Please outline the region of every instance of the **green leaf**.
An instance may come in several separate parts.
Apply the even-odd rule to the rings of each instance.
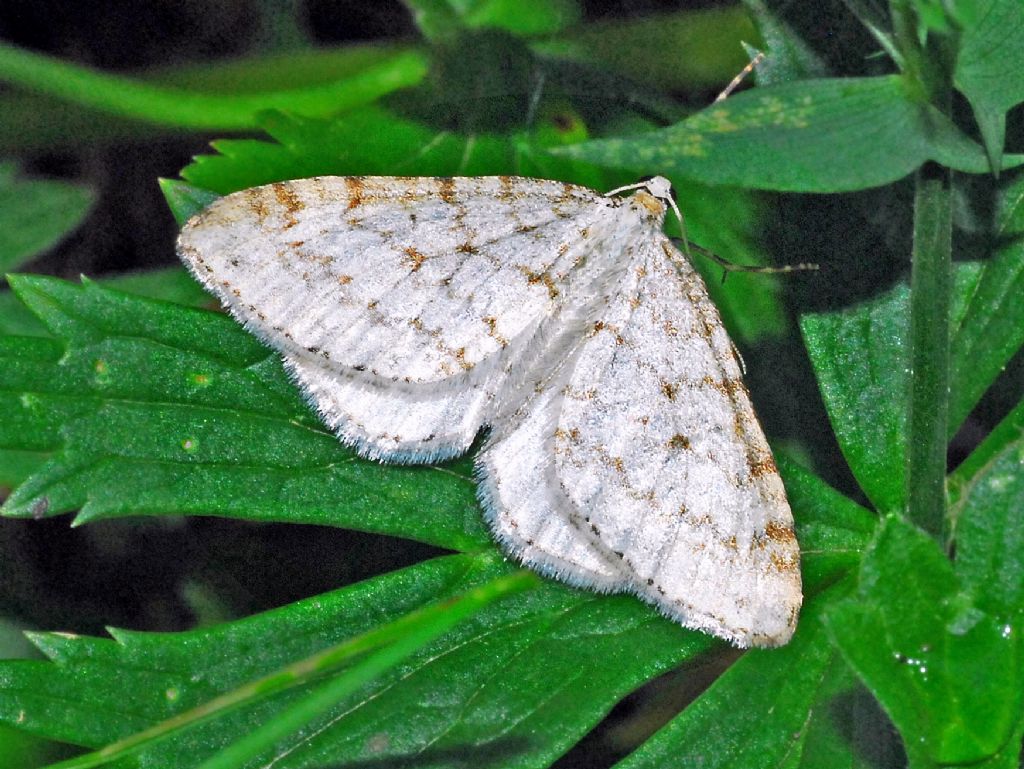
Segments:
[[[615,766],[619,769],[654,769],[667,766],[737,767],[773,767],[781,765],[792,755],[800,752],[810,705],[815,698],[833,654],[820,620],[821,608],[829,599],[824,595],[803,607],[797,634],[782,649],[749,651],[682,713],[626,759]]]
[[[757,41],[757,33],[747,13],[740,7],[721,6],[700,8],[685,8],[671,13],[647,13],[630,18],[618,18],[579,25],[548,44],[534,47],[551,55],[599,65],[631,78],[637,83],[660,92],[692,92],[697,89],[720,88],[747,64],[741,41]],[[675,52],[680,55],[644,55],[644,52]]]
[[[758,85],[772,85],[792,80],[826,76],[828,72],[824,64],[809,46],[802,40],[783,15],[763,0],[743,0],[743,5],[753,20],[764,42],[766,58],[756,69]]]
[[[861,685],[853,672],[840,655],[834,653],[816,697],[810,705],[801,748],[798,759],[782,765],[810,769],[822,767],[846,767],[850,769],[905,769],[907,761],[902,746],[890,721],[871,694]]]
[[[220,155],[198,157],[181,172],[182,178],[201,188],[223,194],[269,182],[320,175],[470,175],[488,173],[518,172],[520,161],[516,147],[505,138],[483,135],[469,139],[402,118],[385,109],[374,107],[353,112],[336,121],[305,119],[272,113],[263,117],[264,129],[275,139],[274,143],[244,139],[220,140],[212,144]]]
[[[170,301],[194,307],[207,307],[214,303],[210,298],[183,268],[177,267],[104,279],[102,283],[106,286],[132,292],[141,296]],[[13,292],[0,292],[0,336],[49,336],[48,331],[38,318],[29,311]],[[0,448],[0,485],[12,488],[22,483],[39,470],[52,453],[47,450],[25,450]],[[6,430],[0,425],[0,432],[7,434]],[[22,342],[24,346],[32,347],[26,342]]]
[[[1024,289],[1024,196],[1024,176],[1018,174],[1000,191],[994,231],[986,236],[994,244],[991,255],[981,263],[977,271],[969,273],[962,270],[963,282],[956,293],[964,298],[956,315],[950,351],[950,378],[949,433],[951,437],[1024,342],[1024,304],[1019,299]]]
[[[989,167],[982,148],[972,143],[936,110],[912,101],[900,76],[799,81],[739,93],[677,124],[633,138],[602,139],[551,151],[611,167],[639,166],[651,172],[676,174],[708,183],[787,191],[814,192],[848,191],[882,185],[904,177],[926,161],[932,159],[955,169],[975,173],[987,172]]]
[[[824,588],[857,566],[875,528],[876,518],[872,513],[832,488],[820,478],[802,467],[777,450],[776,457],[791,506],[796,512],[796,531],[801,550],[802,572],[805,595],[811,595]]]
[[[520,570],[483,583],[460,595],[433,603],[313,654],[183,712],[94,752],[80,755],[59,765],[60,769],[89,769],[140,753],[158,742],[271,696],[316,682],[267,722],[250,730],[202,763],[202,769],[240,769],[270,750],[280,741],[293,735],[427,645],[483,609],[507,597],[537,587],[539,576],[526,570]]]
[[[7,338],[0,352],[9,372],[0,386],[8,417],[0,426],[0,446],[11,449],[55,452],[52,459],[8,498],[2,510],[10,516],[51,515],[80,508],[79,521],[126,514],[210,513],[247,519],[318,523],[398,535],[460,549],[480,549],[491,542],[480,520],[468,467],[454,465],[450,471],[427,467],[390,468],[358,460],[316,421],[281,368],[278,358],[226,316],[136,298],[89,283],[77,286],[54,279],[18,277],[14,289],[64,344],[51,340]]]
[[[0,43],[0,81],[32,91],[58,97],[72,103],[120,116],[170,126],[193,129],[235,130],[256,127],[256,114],[269,109],[283,109],[306,115],[329,115],[372,102],[387,94],[419,83],[427,73],[425,55],[415,51],[399,52],[329,83],[311,85],[301,88],[252,94],[235,92],[214,94],[164,86],[92,70],[9,45]]]
[[[577,0],[448,0],[455,8],[468,28],[497,28],[524,37],[555,34],[579,22],[582,16],[582,11]]]
[[[955,568],[963,586],[978,607],[995,616],[1008,618],[1021,613],[1024,606],[1024,518],[1020,515],[1024,506],[1024,475],[1020,472],[1024,457],[1024,401],[1022,401],[971,454],[951,476],[949,482],[952,516],[955,523],[956,556]]]
[[[533,131],[511,135],[481,133],[468,136],[440,129],[380,107],[370,107],[351,112],[336,121],[269,113],[262,116],[263,125],[273,142],[243,139],[219,140],[212,144],[219,154],[198,156],[180,175],[196,187],[222,194],[270,182],[321,175],[404,175],[427,176],[514,174],[564,180],[606,190],[636,179],[628,174],[611,174],[588,163],[548,155],[545,145],[559,142],[565,130],[557,127],[564,114],[560,111],[545,112]]]
[[[897,285],[881,296],[837,312],[807,314],[801,318],[801,328],[836,438],[858,483],[879,511],[902,510],[905,501],[906,403],[908,392],[908,364],[906,347],[909,292],[905,285]]]
[[[99,280],[103,285],[147,297],[195,307],[215,307],[216,303],[181,266],[103,278]],[[11,336],[45,336],[49,333],[42,324],[11,291],[2,291],[0,295],[0,334]]]
[[[634,599],[599,597],[546,581],[541,588],[508,598],[470,619],[389,673],[372,682],[302,732],[277,744],[278,767],[293,767],[367,761],[398,764],[414,759],[431,766],[461,766],[468,757],[475,766],[546,766],[582,736],[623,696],[641,683],[708,647],[712,641],[662,619]],[[462,555],[436,559],[283,608],[213,628],[175,634],[115,631],[115,641],[60,634],[39,634],[35,640],[52,662],[9,662],[0,664],[0,715],[6,721],[19,719],[25,730],[95,748],[142,729],[291,662],[383,624],[425,604],[457,595],[513,570],[498,557]],[[258,703],[149,748],[140,759],[143,767],[191,766],[267,720],[296,697],[292,691]]]
[[[0,163],[0,274],[13,270],[38,254],[52,247],[80,224],[93,201],[93,195],[88,189],[63,182],[47,180],[19,180],[15,178],[16,168],[12,163]]]
[[[188,219],[216,200],[219,196],[215,193],[176,180],[160,179],[159,184],[170,209],[179,227],[183,226]]]
[[[967,98],[971,104],[994,170],[999,171],[1004,142],[1007,110],[1024,101],[1024,52],[1020,43],[1024,30],[1024,6],[1016,0],[977,0],[971,5],[971,18],[962,31],[954,75],[954,84]]]
[[[372,44],[351,44],[335,48],[324,47],[187,64],[179,62],[167,69],[147,71],[138,75],[139,81],[175,93],[185,92],[221,96],[313,91],[388,63],[409,47],[376,41]],[[0,94],[0,146],[19,152],[75,148],[97,142],[153,140],[166,134],[166,127],[72,103],[59,97],[9,90]],[[321,110],[312,114],[329,114],[335,101],[328,99]]]
[[[895,515],[888,517],[863,561],[857,595],[834,604],[826,611],[826,622],[833,640],[843,655],[887,711],[903,737],[911,763],[970,763],[991,757],[1004,747],[1019,722],[1024,675],[1024,628],[996,619],[970,604],[960,592],[951,564],[933,540]]]

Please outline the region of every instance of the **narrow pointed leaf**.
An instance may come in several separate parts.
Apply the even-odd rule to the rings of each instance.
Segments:
[[[1020,44],[1024,29],[1024,7],[1016,0],[980,0],[970,5],[971,17],[962,32],[954,76],[955,86],[970,100],[994,169],[999,171],[1005,133],[1006,111],[1024,100],[1024,53]]]
[[[993,252],[957,291],[963,299],[962,308],[957,315],[951,343],[951,369],[949,426],[950,434],[957,430],[974,407],[1024,342],[1024,303],[1018,300],[1024,290],[1024,247],[1021,237],[1024,232],[1024,178],[1018,175],[1000,193],[994,229],[990,240],[994,245]]]

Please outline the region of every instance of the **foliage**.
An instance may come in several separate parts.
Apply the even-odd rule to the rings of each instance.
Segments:
[[[768,57],[759,85],[686,118],[664,92],[630,82],[635,71],[609,71],[638,22],[585,23],[571,0],[530,0],[529,13],[504,0],[408,0],[425,42],[415,47],[332,52],[347,63],[329,83],[321,73],[253,92],[235,88],[223,69],[203,85],[138,83],[82,71],[7,47],[0,49],[0,79],[85,109],[183,129],[260,127],[270,138],[222,138],[163,189],[179,222],[217,195],[265,182],[319,174],[528,174],[608,188],[654,172],[674,178],[692,240],[740,262],[820,262],[820,273],[775,279],[742,275],[711,288],[749,362],[753,394],[776,444],[801,543],[806,597],[798,633],[785,649],[749,651],[621,762],[622,767],[673,766],[1018,766],[1024,724],[1024,525],[1021,518],[1024,405],[1012,363],[1023,342],[1020,156],[1003,154],[1007,111],[1024,99],[1024,68],[992,64],[1020,59],[1024,13],[1014,0],[959,4],[892,0],[887,15],[855,0],[797,15],[788,4],[747,0]],[[529,576],[503,561],[481,522],[468,458],[437,467],[387,467],[358,459],[317,423],[272,353],[205,301],[179,269],[114,283],[14,275],[12,296],[1,296],[0,481],[14,488],[2,508],[7,517],[42,518],[77,511],[77,525],[112,517],[201,515],[351,528],[426,543],[454,552],[252,617],[176,634],[110,630],[111,639],[38,632],[31,638],[48,659],[0,663],[0,719],[28,732],[96,750],[61,766],[305,767],[362,763],[396,766],[548,766],[582,739],[624,696],[660,675],[724,650],[627,596],[600,596]],[[73,225],[10,211],[18,204],[42,212],[68,190],[5,197],[0,177],[0,208],[21,260]],[[986,435],[947,476],[948,443],[967,421]],[[833,48],[813,37],[816,22],[838,14],[847,32]],[[749,21],[716,13],[693,20],[747,30]],[[954,88],[972,109],[978,136],[967,131]],[[630,51],[633,59],[681,54],[653,48]]]

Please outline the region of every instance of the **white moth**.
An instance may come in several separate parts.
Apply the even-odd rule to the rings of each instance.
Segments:
[[[477,461],[479,496],[494,534],[507,553],[548,576],[601,591],[634,593],[680,623],[744,646],[776,646],[790,640],[802,601],[798,550],[783,485],[745,389],[732,344],[699,276],[661,231],[671,187],[657,176],[626,198],[560,182],[512,177],[455,178],[319,177],[247,189],[220,199],[185,225],[177,245],[187,267],[249,329],[283,354],[285,364],[330,428],[365,457],[403,463],[436,462],[465,452],[484,425],[491,430]]]

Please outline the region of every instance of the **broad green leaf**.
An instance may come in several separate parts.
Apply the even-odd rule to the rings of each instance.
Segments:
[[[683,630],[633,599],[600,597],[548,582],[539,589],[509,598],[479,614],[364,689],[276,749],[280,768],[370,761],[398,764],[415,759],[422,766],[513,766],[546,766],[590,729],[617,700],[644,681],[710,646],[708,637]],[[222,626],[178,634],[114,632],[115,641],[51,633],[37,635],[36,642],[52,661],[0,663],[0,713],[5,721],[20,719],[25,730],[96,748],[196,705],[252,679],[437,600],[456,595],[513,569],[498,557],[461,555],[437,559],[282,608]],[[294,691],[257,704],[152,747],[142,757],[142,767],[192,766],[268,718],[297,695]]]
[[[464,462],[445,470],[429,467],[387,467],[357,459],[316,421],[272,354],[227,316],[158,303],[111,291],[90,282],[78,287],[55,279],[20,277],[14,287],[54,334],[66,341],[5,337],[0,352],[8,371],[0,387],[7,417],[0,425],[0,446],[10,449],[54,452],[52,458],[5,501],[3,512],[13,516],[49,515],[80,509],[80,520],[128,514],[216,514],[250,519],[318,523],[398,535],[460,549],[474,549],[489,545],[474,497],[474,486]]]
[[[803,606],[797,634],[782,649],[749,651],[682,713],[616,767],[620,769],[658,768],[668,766],[732,767],[776,767],[801,751],[809,708],[822,684],[833,653],[820,620],[822,608],[840,589],[834,589]]]
[[[1024,304],[1019,299],[1024,289],[1024,202],[1024,176],[1018,174],[1000,193],[994,231],[986,237],[994,244],[992,255],[981,263],[978,270],[964,274],[963,283],[957,288],[957,298],[964,297],[956,315],[950,353],[951,377],[949,419],[950,436],[954,433],[1024,342]]]
[[[971,17],[961,33],[954,77],[955,85],[967,98],[971,104],[994,169],[998,171],[1004,143],[1007,111],[1024,100],[1024,52],[1020,43],[1024,28],[1024,6],[1017,0],[976,0],[971,6]]]
[[[912,101],[900,76],[800,81],[743,92],[711,106],[683,122],[633,138],[600,139],[551,151],[611,167],[638,166],[661,173],[676,174],[709,183],[785,191],[820,192],[848,191],[882,185],[904,177],[927,160],[934,160],[955,169],[975,173],[987,172],[989,167],[982,148],[966,138],[943,116],[931,108]]]
[[[821,590],[858,565],[875,527],[876,519],[872,513],[832,488],[820,478],[777,451],[776,456],[791,506],[796,511],[795,518],[797,537],[800,544],[805,595],[812,595]]]
[[[905,285],[897,285],[881,296],[835,312],[808,314],[800,319],[803,335],[835,434],[849,466],[861,487],[878,510],[883,512],[902,509],[905,497],[906,413],[908,370],[905,342],[908,330],[908,291]]]
[[[961,595],[952,565],[931,538],[894,515],[887,518],[863,561],[857,594],[831,606],[825,614],[830,634],[845,658],[885,708],[902,735],[910,760],[938,763],[968,763],[989,758],[1005,747],[1019,720],[1024,679],[1024,648],[1022,628],[994,618],[971,604]]]
[[[1024,517],[1020,514],[1024,506],[1024,474],[1020,471],[1024,460],[1024,401],[1011,412],[953,473],[949,481],[956,546],[955,568],[964,588],[979,608],[995,616],[1009,618],[1024,612]]]
[[[20,180],[16,178],[16,167],[10,163],[0,163],[0,275],[14,269],[38,254],[50,248],[77,227],[84,217],[93,200],[92,192],[80,186],[52,180]]]

